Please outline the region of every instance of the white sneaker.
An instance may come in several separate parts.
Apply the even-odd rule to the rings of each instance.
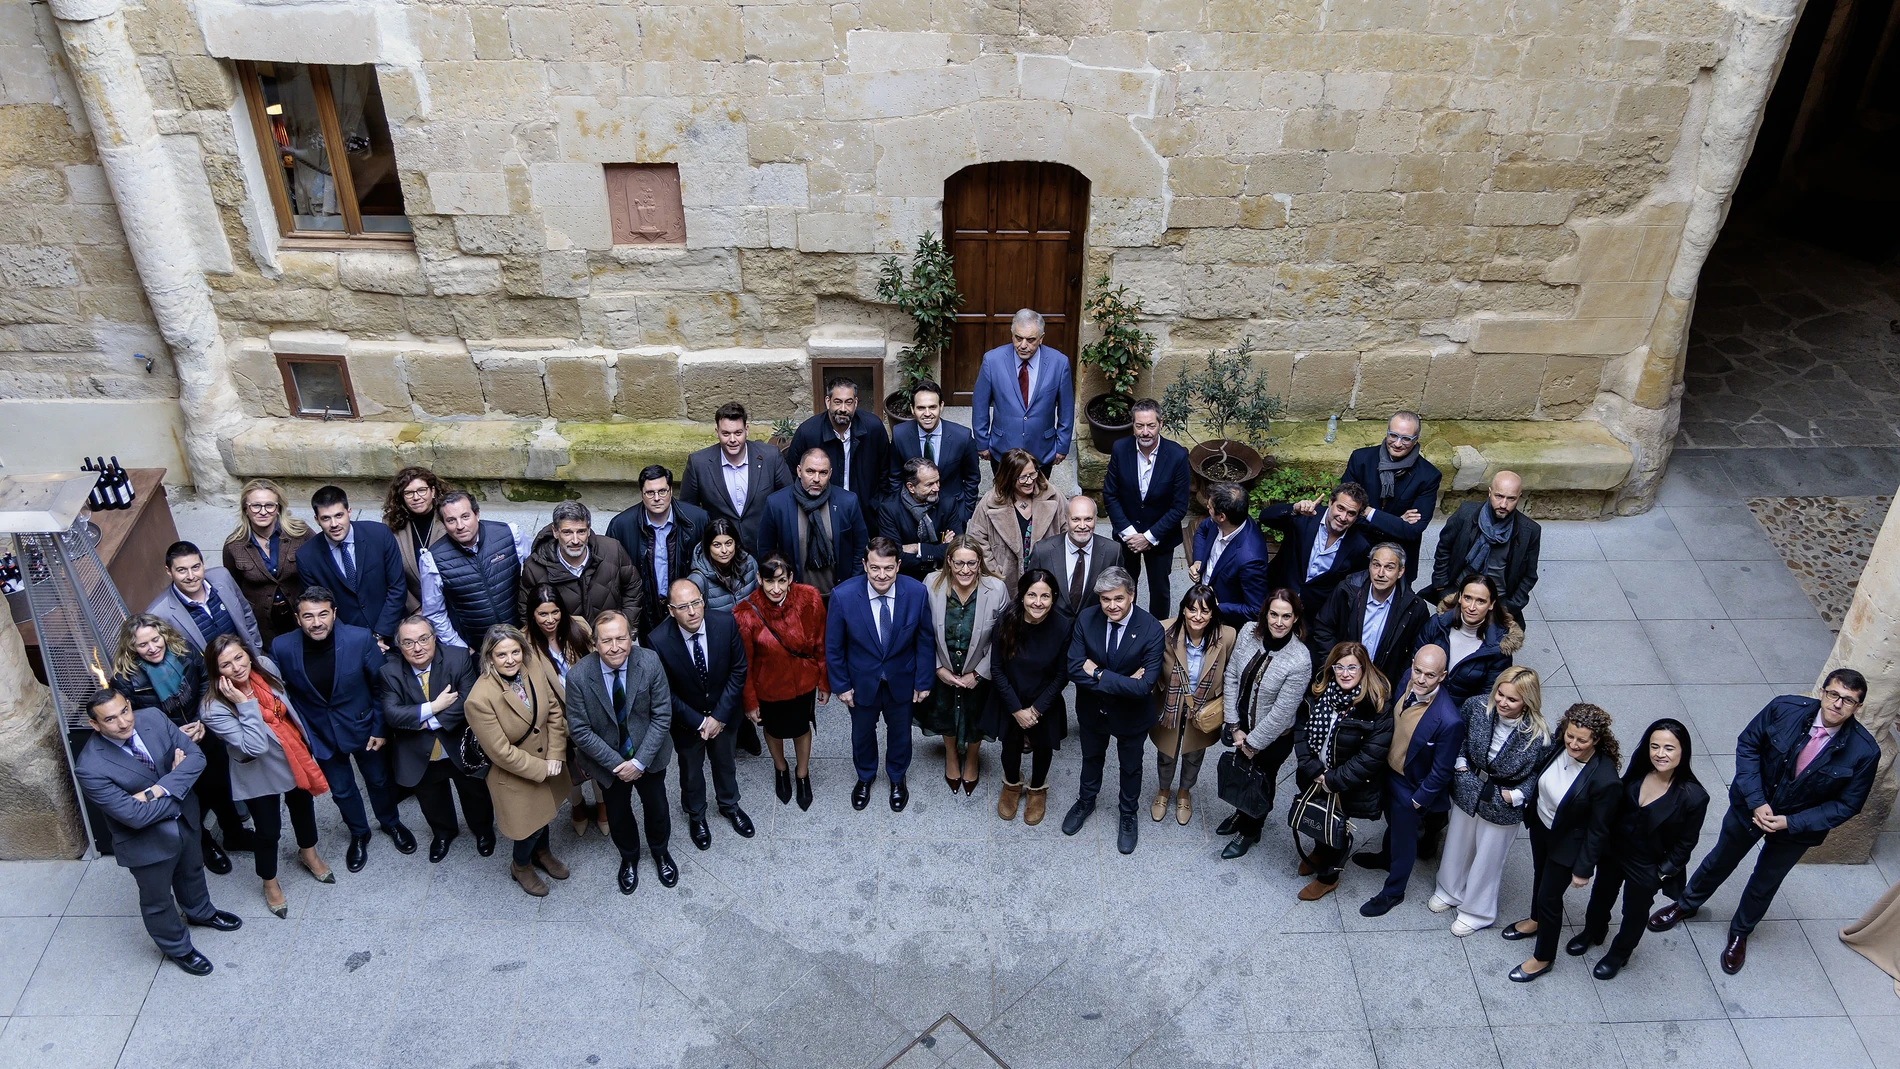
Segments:
[[[1453,935],[1461,938],[1469,936],[1480,930],[1480,929],[1469,924],[1462,919],[1457,919],[1451,926],[1451,931]]]
[[[1434,913],[1442,913],[1450,910],[1454,908],[1454,904],[1447,901],[1434,893],[1428,901],[1427,905],[1429,910]]]

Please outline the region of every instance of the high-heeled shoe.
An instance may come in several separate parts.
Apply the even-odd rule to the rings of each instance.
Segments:
[[[287,919],[288,909],[287,895],[278,904],[272,905],[267,891],[264,896],[266,908],[279,919]]]
[[[800,809],[808,811],[813,801],[813,792],[809,776],[797,776],[795,780],[795,794],[797,803]]]
[[[323,872],[319,873],[307,863],[300,860],[300,864],[317,882],[325,884],[336,884],[334,872],[326,868]]]
[[[962,791],[966,796],[973,795],[974,791],[980,780],[980,773],[978,778],[963,780],[961,783]]]
[[[791,801],[793,794],[792,775],[790,769],[775,769],[775,795],[782,804],[787,804]]]
[[[952,794],[957,793],[961,788],[961,779],[946,774],[944,778]]]

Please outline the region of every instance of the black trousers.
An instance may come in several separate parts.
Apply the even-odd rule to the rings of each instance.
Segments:
[[[638,861],[641,855],[638,821],[632,810],[632,798],[637,792],[646,822],[646,841],[656,855],[667,851],[671,828],[670,815],[666,799],[664,777],[664,767],[647,771],[634,781],[626,782],[610,775],[605,781],[604,794],[611,837],[623,860]]]
[[[1626,963],[1641,939],[1647,925],[1650,909],[1660,888],[1656,886],[1644,886],[1628,879],[1620,859],[1613,855],[1607,855],[1599,860],[1586,914],[1585,934],[1593,939],[1600,939],[1608,933],[1612,910],[1620,887],[1623,895],[1623,908],[1621,921],[1606,957],[1620,963]]]
[[[1293,750],[1293,731],[1290,729],[1257,753],[1253,759],[1254,766],[1265,773],[1267,786],[1267,808],[1260,817],[1253,817],[1243,813],[1236,813],[1235,834],[1246,836],[1257,840],[1262,834],[1268,816],[1273,810],[1275,788],[1278,781],[1280,769]]]
[[[1548,859],[1550,833],[1532,821],[1527,821],[1532,850],[1533,868],[1533,887],[1532,918],[1538,925],[1533,955],[1536,960],[1554,962],[1563,924],[1563,900],[1574,874],[1571,867]]]
[[[228,843],[245,830],[244,821],[231,794],[228,752],[221,739],[207,731],[198,744],[205,757],[205,769],[192,788],[192,793],[198,797],[202,812],[216,814],[220,833]],[[204,836],[208,837],[210,829],[207,824],[203,829]]]
[[[1003,715],[1005,725],[1001,746],[1001,764],[1007,783],[1024,784],[1021,770],[1023,745],[1026,733],[1011,714]],[[1026,786],[1039,789],[1046,786],[1047,775],[1052,763],[1052,749],[1046,740],[1046,734],[1040,732],[1032,745],[1031,776]]]
[[[1138,582],[1144,567],[1148,571],[1149,611],[1159,620],[1171,619],[1176,613],[1171,597],[1170,574],[1173,559],[1179,547],[1164,549],[1153,547],[1138,554],[1130,552],[1124,545],[1122,553],[1122,564]]]
[[[1147,731],[1127,736],[1113,736],[1107,732],[1094,730],[1084,722],[1079,731],[1083,757],[1078,801],[1090,805],[1094,803],[1103,785],[1107,748],[1112,737],[1116,745],[1119,768],[1119,812],[1126,817],[1136,813],[1140,798],[1143,773],[1143,759],[1148,737]]]
[[[181,852],[165,861],[130,868],[138,887],[142,917],[146,928],[161,952],[172,958],[192,953],[193,945],[180,911],[194,920],[209,920],[215,911],[209,897],[203,867],[200,836],[188,833],[181,836]]]
[[[682,806],[685,812],[695,818],[703,819],[706,812],[706,765],[710,762],[716,800],[719,811],[725,815],[737,808],[740,798],[736,774],[736,734],[730,725],[709,741],[701,738],[698,732],[690,730],[674,736],[681,775]]]
[[[1686,909],[1698,909],[1728,877],[1758,840],[1766,840],[1730,924],[1730,935],[1748,936],[1760,921],[1784,878],[1806,852],[1808,846],[1786,842],[1781,835],[1767,837],[1753,822],[1753,813],[1731,805],[1724,818],[1717,843],[1695,871],[1679,904]]]
[[[374,751],[362,750],[336,753],[318,762],[331,789],[329,793],[353,836],[365,836],[371,833],[362,795],[367,792],[371,809],[381,827],[388,829],[401,823],[396,804],[396,786],[388,768],[387,749]],[[359,792],[351,758],[364,777],[365,791]]]
[[[245,800],[255,823],[255,839],[254,860],[256,874],[263,880],[275,879],[278,872],[280,838],[284,810],[288,809],[298,849],[314,848],[319,843],[313,796],[303,789],[295,789],[282,795],[269,795]]]
[[[458,828],[454,796],[460,797],[463,816],[470,830],[478,835],[493,833],[494,827],[494,812],[492,800],[485,781],[461,773],[449,759],[431,761],[423,777],[412,789],[418,804],[434,836],[447,839],[457,836]]]

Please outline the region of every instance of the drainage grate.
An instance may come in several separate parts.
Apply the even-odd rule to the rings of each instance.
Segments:
[[[921,1047],[925,1052],[934,1052],[941,1055],[944,1043],[955,1039],[959,1033],[992,1064],[1000,1069],[1009,1069],[1008,1065],[992,1050],[985,1045],[972,1030],[952,1014],[946,1013],[910,1043],[903,1048],[885,1065],[885,1069],[902,1064],[920,1064],[915,1052]]]

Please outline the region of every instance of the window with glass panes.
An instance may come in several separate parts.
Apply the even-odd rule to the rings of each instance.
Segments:
[[[240,73],[281,233],[288,238],[409,241],[412,229],[406,217],[391,138],[374,67],[367,65],[322,65],[256,61],[240,63]]]

